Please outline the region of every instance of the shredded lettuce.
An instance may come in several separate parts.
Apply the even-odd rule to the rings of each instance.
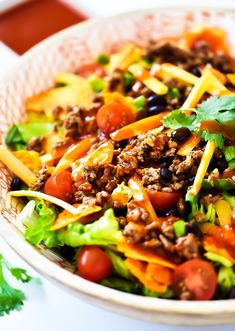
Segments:
[[[216,253],[210,252],[206,252],[204,255],[207,259],[212,261],[215,262],[219,263],[226,267],[230,267],[234,264],[231,261],[223,256]]]
[[[53,123],[29,123],[25,124],[13,125],[8,132],[7,136],[5,140],[6,144],[12,148],[14,150],[19,150],[24,149],[31,138],[43,136],[47,134],[51,131],[53,127]]]
[[[23,221],[24,224],[26,224],[27,228],[25,232],[25,237],[30,243],[35,245],[43,242],[49,248],[56,247],[58,243],[58,238],[57,240],[56,232],[50,230],[50,229],[54,222],[56,218],[57,213],[55,207],[50,207],[44,202],[40,200],[35,200],[35,208],[36,216],[34,213],[34,218],[29,221],[27,215]]]
[[[223,191],[227,191],[234,190],[235,188],[235,183],[232,179],[228,178],[223,178],[221,179],[217,179],[214,183],[215,187]]]
[[[226,161],[230,161],[234,159],[235,159],[235,146],[226,146],[228,147],[224,147],[223,150]]]
[[[131,274],[127,268],[123,259],[118,255],[111,250],[110,249],[106,249],[106,253],[108,254],[111,259],[113,266],[113,270],[114,274],[121,277],[126,279],[130,279],[132,278]]]
[[[112,276],[108,278],[107,278],[102,281],[101,282],[102,285],[125,292],[130,293],[140,294],[141,286],[141,285],[139,282],[131,280],[124,279]]]
[[[223,193],[223,198],[224,196],[225,201],[227,201],[232,209],[235,208],[235,196],[231,195],[227,193]]]
[[[234,285],[235,287],[235,273],[232,267],[229,267],[221,266],[218,273],[217,280],[219,285],[224,292],[229,291]]]
[[[98,220],[90,224],[84,225],[79,223],[69,224],[66,229],[58,230],[57,236],[61,244],[65,244],[69,246],[75,247],[79,247],[85,245],[103,245],[105,246],[115,244],[121,241],[123,237],[121,232],[119,229],[119,225],[114,215],[113,209],[111,208],[106,210],[103,216]]]
[[[173,288],[168,288],[165,293],[160,293],[154,292],[145,287],[143,287],[142,295],[143,294],[145,296],[158,298],[162,298],[169,299],[173,297],[174,297],[174,293],[172,289]]]

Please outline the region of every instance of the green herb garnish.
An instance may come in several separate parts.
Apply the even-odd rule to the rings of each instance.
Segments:
[[[9,284],[4,275],[5,271],[7,271],[16,279],[24,283],[31,281],[33,279],[24,269],[12,267],[0,253],[0,316],[7,314],[14,310],[19,310],[22,308],[25,298],[25,294],[21,290],[14,288]]]
[[[184,110],[175,110],[166,117],[164,121],[165,126],[175,130],[180,127],[186,127],[190,129],[188,130],[195,131],[204,141],[214,141],[218,147],[222,148],[224,144],[224,138],[222,134],[218,133],[213,133],[208,130],[200,131],[200,125],[202,121],[207,120],[211,120],[216,121],[220,123],[224,123],[229,122],[235,120],[235,97],[231,96],[226,96],[222,97],[212,97],[207,100],[202,102],[200,107],[191,109],[193,113],[192,115],[186,115]]]

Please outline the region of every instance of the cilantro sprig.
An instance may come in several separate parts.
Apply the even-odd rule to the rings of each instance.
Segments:
[[[25,299],[25,294],[21,290],[14,288],[10,285],[6,279],[5,275],[6,271],[16,279],[24,283],[27,283],[33,279],[24,269],[12,267],[0,253],[0,317],[10,313],[11,311],[15,310],[19,310],[21,309]]]
[[[184,110],[174,110],[165,118],[164,123],[165,126],[174,130],[181,127],[187,127],[191,131],[196,132],[202,139],[206,141],[213,140],[218,147],[222,148],[224,144],[224,136],[220,133],[213,133],[207,130],[200,131],[200,123],[205,120],[213,120],[219,123],[224,123],[229,122],[235,120],[235,96],[225,96],[223,97],[212,97],[201,103],[200,107],[191,109],[193,113],[192,115],[187,115]]]

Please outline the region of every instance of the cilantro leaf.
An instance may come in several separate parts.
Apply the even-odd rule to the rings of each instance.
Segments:
[[[174,130],[175,130],[181,127],[186,127],[190,130],[194,130],[194,126],[193,124],[195,119],[195,115],[187,115],[184,113],[179,109],[172,111],[164,120],[164,125]]]
[[[219,148],[222,148],[224,145],[224,136],[220,133],[213,133],[208,130],[201,131],[199,128],[202,121],[209,120],[218,121],[216,122],[223,123],[230,122],[235,120],[235,96],[225,96],[223,97],[211,97],[205,101],[202,102],[199,108],[191,109],[194,113],[193,115],[186,115],[183,110],[178,109],[171,112],[164,120],[164,125],[174,130],[183,127],[187,127],[191,131],[195,132],[205,141],[214,141]]]
[[[32,278],[27,272],[25,269],[17,268],[11,268],[9,269],[11,273],[16,279],[22,281],[20,282],[26,283],[30,282],[32,279]]]
[[[14,268],[10,266],[10,265],[0,253],[0,316],[4,316],[5,314],[9,314],[10,312],[14,310],[18,310],[19,311],[22,307],[23,303],[25,299],[25,295],[21,290],[14,288],[9,284],[5,278],[4,273],[5,269],[9,271],[12,275],[14,277],[18,280],[22,281],[23,282],[28,282],[33,278],[27,274],[26,270],[18,268]]]
[[[226,122],[230,121],[235,120],[235,97],[231,96],[226,96],[222,97],[212,97],[201,103],[201,106],[194,111],[197,113],[196,121],[195,119],[194,125],[198,125],[201,121],[206,120],[215,120],[219,122]]]
[[[222,148],[223,148],[224,144],[224,139],[222,135],[218,133],[210,133],[209,131],[205,130],[204,130],[200,132],[197,132],[198,134],[203,140],[208,141],[214,141],[216,143],[217,147]]]

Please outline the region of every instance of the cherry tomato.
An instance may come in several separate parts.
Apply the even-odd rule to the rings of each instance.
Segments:
[[[103,66],[99,65],[95,63],[91,64],[86,64],[79,68],[78,68],[76,73],[81,76],[85,78],[87,78],[91,76],[93,74],[97,75],[97,76],[102,78],[103,77],[106,75],[106,72]]]
[[[125,105],[120,103],[111,103],[109,104],[103,105],[98,111],[96,117],[96,121],[98,126],[101,131],[107,134],[109,134],[135,121],[135,117],[133,112],[132,109]]]
[[[199,259],[192,259],[178,266],[174,271],[172,280],[173,284],[173,289],[176,295],[179,299],[198,300],[208,300],[212,299],[216,289],[217,281],[217,277],[216,272],[213,266],[209,262]],[[185,296],[182,296],[184,292]]]
[[[163,192],[155,190],[147,189],[146,190],[148,195],[151,202],[153,206],[156,211],[161,212],[165,212],[170,209],[176,206],[182,194],[181,192]]]
[[[72,193],[72,189],[73,181],[72,176],[70,172],[66,170],[64,170],[53,175],[47,180],[44,188],[44,192],[49,195],[51,195],[67,202],[70,202]]]
[[[112,262],[109,256],[100,248],[94,245],[95,246],[85,246],[81,248],[78,258],[78,272],[80,276],[91,281],[95,282],[99,282],[103,280],[105,278],[111,275],[113,268]]]

